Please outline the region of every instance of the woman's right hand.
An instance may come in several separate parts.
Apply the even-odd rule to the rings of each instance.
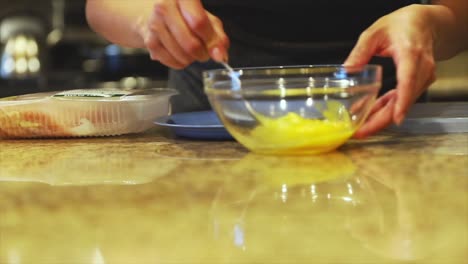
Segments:
[[[196,61],[205,61],[211,58],[216,61],[227,61],[227,50],[229,46],[229,40],[224,30],[221,20],[206,10],[205,10],[200,0],[155,0],[153,7],[149,14],[141,17],[137,29],[152,59],[156,60],[169,67],[176,69],[182,69]]]

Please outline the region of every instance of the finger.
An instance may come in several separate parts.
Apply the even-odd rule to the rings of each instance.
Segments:
[[[371,117],[373,114],[385,106],[392,98],[396,98],[396,90],[392,89],[382,96],[375,101],[371,107],[367,118]],[[364,97],[360,99],[356,102],[350,107],[350,114],[354,114],[363,111],[368,111],[366,110],[362,110],[362,108],[370,104],[367,102],[375,97],[369,95]]]
[[[394,89],[392,89],[379,98],[377,100],[373,106],[369,114],[368,115],[369,117],[373,115],[374,113],[378,111],[386,105],[387,105],[389,101],[393,99],[396,100],[396,90]]]
[[[350,114],[353,115],[360,112],[361,109],[365,106],[366,106],[368,101],[372,99],[370,98],[373,97],[369,95],[362,98],[361,98],[352,104],[349,111]]]
[[[228,50],[230,45],[230,43],[229,39],[224,30],[223,26],[222,21],[215,16],[208,14],[217,36],[218,40],[214,48],[209,49],[210,53],[210,55],[215,61],[219,61],[228,62],[229,58],[228,54]]]
[[[148,40],[145,40],[146,45],[147,45],[150,56],[152,60],[156,60],[169,67],[176,69],[181,69],[185,67],[186,66],[182,64],[169,53],[158,39],[150,36]]]
[[[181,14],[191,31],[195,33],[203,42],[208,50],[212,48],[216,45],[217,39],[216,32],[209,18],[208,13],[204,8],[200,1],[195,1],[191,0],[187,1],[186,0],[182,0],[177,2],[178,3]]]
[[[191,31],[183,18],[176,1],[163,1],[155,5],[155,10],[157,17],[161,18],[167,28],[167,30],[170,34],[185,52],[185,53],[190,55],[196,59],[200,59],[205,56],[206,50],[201,40]],[[187,0],[182,2],[188,2]]]
[[[414,103],[420,95],[424,93],[424,92],[436,79],[436,66],[434,58],[432,55],[425,55],[422,59],[421,66],[423,67],[418,67],[420,70],[418,75],[424,77],[420,79],[416,88],[415,94],[414,94],[412,103]]]
[[[149,21],[150,25],[150,31],[152,31],[152,35],[153,37],[157,36],[158,42],[157,48],[163,48],[169,52],[173,58],[174,58],[182,65],[187,66],[195,60],[195,57],[190,55],[191,54],[186,53],[176,40],[171,34],[163,21],[157,17],[155,17]],[[147,48],[152,48],[151,43],[147,43]],[[155,50],[156,54],[159,51]]]
[[[419,55],[407,50],[403,50],[395,56],[395,62],[397,66],[397,100],[395,104],[395,110],[393,114],[393,119],[396,124],[401,124],[411,103],[415,100],[414,92],[417,88],[418,82],[420,82],[417,77],[421,78],[424,74],[418,74],[418,69],[420,66],[420,60]]]
[[[367,30],[360,34],[360,36],[356,44],[343,64],[346,66],[361,66],[367,64],[376,52],[377,50],[377,38],[372,36],[371,31]]]
[[[391,98],[385,106],[376,111],[366,122],[352,137],[359,139],[365,138],[377,132],[391,124],[393,119],[393,110],[395,102],[395,98]]]

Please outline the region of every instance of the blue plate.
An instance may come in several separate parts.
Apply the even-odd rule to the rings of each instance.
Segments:
[[[210,140],[222,140],[233,139],[229,132],[224,127],[214,111],[200,111],[198,112],[177,113],[172,115],[159,118],[154,123],[157,125],[170,128],[176,136],[187,138]]]

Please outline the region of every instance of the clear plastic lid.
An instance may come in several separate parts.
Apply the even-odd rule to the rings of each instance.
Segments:
[[[108,136],[142,132],[152,127],[156,118],[170,114],[170,97],[178,93],[172,89],[156,89],[126,90],[106,88],[107,89],[87,89],[56,92],[40,93],[17,96],[0,99],[0,138],[43,138],[66,137]]]

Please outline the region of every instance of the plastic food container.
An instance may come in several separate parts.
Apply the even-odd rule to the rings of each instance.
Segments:
[[[11,97],[0,99],[0,138],[49,138],[72,137],[110,136],[142,132],[152,127],[155,119],[162,116],[170,114],[171,107],[169,101],[170,97],[178,93],[172,89],[161,89],[123,90],[110,88],[112,89],[92,89],[74,90],[58,92],[40,93]]]

